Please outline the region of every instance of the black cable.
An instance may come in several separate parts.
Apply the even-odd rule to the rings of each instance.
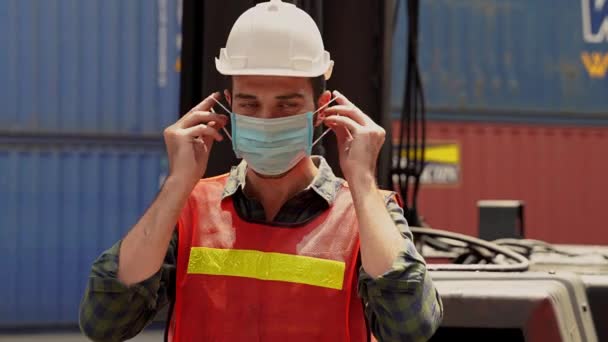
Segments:
[[[399,145],[397,153],[397,159],[396,170],[393,171],[398,177],[399,190],[404,201],[404,205],[406,210],[409,208],[408,187],[409,179],[409,175],[407,171],[409,164],[407,153],[408,153],[409,137],[409,101],[411,88],[409,84],[410,65],[409,60],[410,47],[409,36],[408,38],[408,43],[404,44],[406,60],[405,90],[404,97],[402,101],[402,107],[400,115],[400,126]],[[404,142],[406,126],[408,130],[407,138],[408,140],[404,151]],[[401,2],[402,1],[398,0],[397,6],[397,10],[399,10]],[[409,11],[406,7],[406,13]],[[403,159],[406,152],[405,160]]]
[[[415,161],[416,161],[414,173],[415,175],[414,181],[412,205],[417,216],[417,201],[420,185],[420,180],[425,164],[424,154],[425,148],[426,131],[425,117],[424,96],[420,73],[418,53],[419,21],[420,4],[419,0],[412,3],[414,15],[412,15],[414,23],[413,26],[414,33],[412,36],[413,52],[411,57],[415,66],[415,72],[413,76],[416,90],[416,94],[414,114],[418,120],[414,126],[415,134],[414,139],[416,142],[414,152],[416,156]]]
[[[600,256],[608,260],[608,255],[598,251],[572,252],[564,250],[544,241],[529,239],[510,239],[506,238],[492,241],[492,242],[504,247],[515,249],[526,249],[529,255],[536,254],[556,254],[571,257],[594,256]]]
[[[418,151],[419,155],[418,162],[419,163],[416,172],[417,177],[415,178],[414,195],[414,205],[417,205],[417,200],[420,187],[420,179],[424,170],[426,164],[425,155],[424,155],[426,148],[426,114],[425,101],[423,89],[421,80],[420,73],[416,73],[417,88],[421,90],[418,92],[420,108],[419,114],[420,116],[420,129],[421,133],[420,148]]]
[[[431,264],[427,264],[427,269],[433,271],[474,271],[507,272],[519,272],[529,270],[529,260],[522,255],[508,248],[503,247],[495,243],[476,238],[462,234],[429,228],[411,227],[412,233],[416,235],[418,240],[422,236],[428,236],[438,238],[443,238],[465,242],[469,247],[473,246],[476,252],[482,254],[489,252],[495,255],[501,255],[515,263],[489,264],[492,261],[487,256],[481,259],[488,264]],[[466,254],[465,258],[470,256]],[[465,259],[461,261],[467,262]]]
[[[421,226],[421,221],[418,215],[417,201],[420,187],[420,180],[425,164],[424,152],[426,145],[426,131],[424,97],[418,62],[418,45],[420,0],[409,0],[404,7],[408,22],[407,23],[408,35],[405,54],[406,72],[404,86],[404,92],[400,120],[400,130],[399,145],[393,162],[392,175],[394,186],[403,199],[406,212],[406,218],[411,225]],[[397,12],[400,8],[401,1],[397,1]]]
[[[414,232],[416,249],[422,253],[426,245],[436,252],[447,253],[452,260],[452,264],[427,264],[428,269],[435,271],[524,271],[528,269],[530,260],[534,255],[555,254],[571,258],[591,256],[598,256],[608,260],[608,254],[597,251],[587,251],[577,252],[565,250],[544,241],[529,239],[511,239],[507,238],[490,241],[482,240],[465,235],[436,229],[412,227],[410,231]]]
[[[406,148],[404,151],[404,142],[406,126],[409,128],[409,123],[406,124],[409,114],[409,94],[410,90],[408,76],[410,72],[409,57],[409,37],[407,44],[404,44],[406,60],[405,91],[404,97],[402,101],[402,107],[400,115],[400,129],[399,144],[397,154],[397,161],[396,168],[393,172],[397,175],[398,179],[399,191],[404,202],[405,210],[409,209],[408,187],[407,185],[409,181],[408,177],[408,173],[403,170],[408,168],[407,159],[404,160],[403,154],[408,152]],[[398,1],[397,11],[400,7],[401,1],[399,0]],[[408,158],[409,156],[404,157]]]
[[[412,34],[410,34],[410,55],[412,74],[409,81],[413,84],[412,105],[411,113],[412,119],[411,134],[413,134],[412,147],[413,152],[412,157],[407,157],[412,159],[412,165],[414,178],[414,182],[417,182],[418,178],[417,172],[419,168],[419,155],[418,128],[419,124],[418,97],[418,93],[419,85],[417,81],[418,71],[417,58],[418,48],[417,50],[418,22],[418,7],[417,9],[418,1],[408,1],[411,7],[409,17],[412,24],[410,27]],[[413,208],[416,208],[415,196],[412,193],[412,204]]]

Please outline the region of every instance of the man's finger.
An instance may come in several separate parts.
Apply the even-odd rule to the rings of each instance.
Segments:
[[[210,95],[198,104],[191,109],[190,112],[197,111],[209,111],[215,104],[214,98],[217,100],[221,99],[220,98],[220,92],[216,92]]]
[[[351,107],[356,109],[357,110],[353,113],[358,117],[358,121],[363,121],[369,124],[375,123],[374,122],[374,121],[349,100],[349,99],[338,91],[334,90],[333,94],[336,98],[336,102],[340,105],[343,105],[347,107]]]
[[[355,134],[361,129],[361,125],[359,124],[349,117],[343,116],[331,115],[333,116],[326,117],[324,121],[325,124],[333,128],[337,126],[346,128],[351,133]]]
[[[333,94],[337,99],[336,100],[337,104],[351,106],[355,107],[355,105],[345,96],[338,91],[334,89]]]
[[[209,152],[209,148],[208,148],[206,143],[200,137],[193,139],[193,144],[195,148],[200,149],[201,149],[205,152]]]
[[[353,139],[352,135],[348,129],[349,128],[332,123],[327,123],[328,126],[331,127],[331,131],[335,134],[338,147],[339,150],[343,150]]]
[[[222,141],[223,139],[222,135],[219,133],[215,127],[211,127],[213,122],[208,125],[200,124],[183,130],[185,134],[193,138],[200,137],[210,137],[218,141]]]
[[[207,112],[203,111],[192,111],[185,116],[179,123],[179,127],[185,129],[202,123],[206,123],[211,121],[215,121],[223,127],[228,121],[228,117],[224,115],[220,114]]]
[[[325,110],[326,118],[333,115],[345,116],[351,118],[356,122],[361,125],[366,125],[368,122],[363,113],[357,108],[352,106],[346,105],[336,105]]]
[[[347,140],[352,139],[352,135],[350,133],[347,128],[340,126],[333,126],[331,130],[333,131],[336,136],[336,139],[339,147],[343,146]]]

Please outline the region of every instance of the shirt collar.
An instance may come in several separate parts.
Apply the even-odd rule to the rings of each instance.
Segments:
[[[328,202],[329,205],[332,205],[335,199],[337,193],[344,181],[340,178],[336,177],[326,160],[320,156],[311,156],[313,163],[317,166],[319,171],[309,186],[302,190],[302,192],[312,190]],[[247,164],[245,160],[242,160],[240,164],[232,167],[222,195],[222,200],[233,195],[239,190],[244,190],[246,182],[246,176]]]

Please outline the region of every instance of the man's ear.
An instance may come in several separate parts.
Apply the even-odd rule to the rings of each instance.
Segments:
[[[319,108],[327,104],[331,99],[331,92],[327,90],[325,90],[318,99],[317,108]],[[325,107],[324,109],[320,111],[316,114],[315,127],[319,126],[321,124],[325,117]]]
[[[226,100],[230,107],[232,107],[231,98],[231,94],[229,90],[227,89],[224,90],[224,95],[226,99]]]

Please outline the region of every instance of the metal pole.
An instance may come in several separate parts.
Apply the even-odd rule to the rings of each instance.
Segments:
[[[396,0],[383,0],[384,8],[382,21],[383,23],[383,49],[382,78],[382,85],[381,94],[382,98],[381,107],[381,114],[378,122],[386,131],[386,139],[378,163],[378,185],[386,189],[392,188],[391,170],[393,154],[393,136],[392,128],[393,124],[391,103],[392,71],[393,32],[395,23]]]

